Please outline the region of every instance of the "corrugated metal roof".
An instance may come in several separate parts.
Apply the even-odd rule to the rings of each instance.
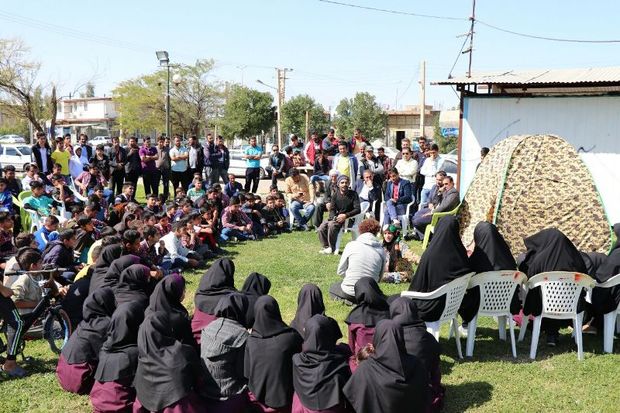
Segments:
[[[474,73],[469,77],[464,76],[443,81],[433,82],[431,84],[442,85],[492,84],[512,84],[516,85],[555,84],[561,85],[570,84],[597,83],[620,83],[620,67],[601,67],[597,68],[565,69],[548,69],[526,70],[520,71],[514,70]]]

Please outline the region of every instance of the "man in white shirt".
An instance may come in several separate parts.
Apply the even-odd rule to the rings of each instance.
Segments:
[[[433,144],[430,149],[419,172],[424,176],[424,184],[422,189],[419,209],[425,208],[428,204],[431,191],[436,181],[435,175],[442,169],[444,160],[439,155],[439,149],[437,144]]]
[[[181,145],[181,137],[175,134],[174,141],[174,147],[171,148],[169,152],[171,161],[171,176],[170,176],[173,186],[173,195],[180,183],[185,190],[188,187],[193,177],[188,171],[188,162],[189,154],[187,148]]]
[[[195,268],[201,265],[201,262],[196,258],[196,253],[182,245],[181,238],[187,235],[186,224],[185,222],[178,222],[174,223],[171,231],[159,240],[163,241],[168,254],[163,260],[170,260],[171,264],[171,268],[188,267]]]

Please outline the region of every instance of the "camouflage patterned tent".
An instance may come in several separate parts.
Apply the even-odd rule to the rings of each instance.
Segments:
[[[525,251],[523,238],[549,227],[556,227],[569,237],[579,250],[607,252],[611,245],[611,229],[602,202],[590,173],[574,148],[560,137],[552,135],[520,135],[507,138],[494,146],[479,167],[465,197],[459,213],[464,243],[468,246],[473,240],[473,231],[477,223],[484,220],[495,224],[515,255]]]

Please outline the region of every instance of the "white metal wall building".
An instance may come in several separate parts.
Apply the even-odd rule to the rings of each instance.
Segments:
[[[565,139],[575,147],[590,170],[605,206],[610,223],[620,222],[620,68],[605,68],[558,70],[540,70],[520,72],[511,71],[481,74],[435,83],[456,85],[461,94],[461,104],[462,118],[460,131],[459,160],[459,183],[462,198],[465,194],[480,160],[480,147],[490,147],[506,137],[519,134],[555,134]]]

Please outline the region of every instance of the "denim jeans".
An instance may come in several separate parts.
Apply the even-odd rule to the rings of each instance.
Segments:
[[[310,203],[303,204],[300,202],[295,200],[291,202],[290,210],[298,224],[298,225],[303,226],[309,221],[313,214],[315,210],[314,204]],[[304,214],[300,214],[303,210]]]
[[[221,239],[225,241],[229,241],[231,237],[235,237],[239,240],[244,240],[248,239],[249,235],[249,234],[246,233],[233,228],[229,228],[227,227],[222,229],[220,236]]]

